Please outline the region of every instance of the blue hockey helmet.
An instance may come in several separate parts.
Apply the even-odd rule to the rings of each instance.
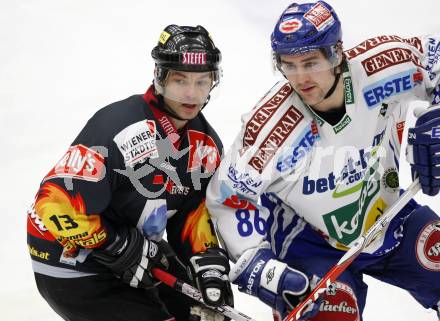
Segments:
[[[284,10],[276,24],[273,32],[271,36],[271,43],[274,55],[278,57],[281,55],[297,55],[320,49],[323,49],[327,57],[331,61],[334,57],[336,44],[341,43],[342,34],[340,21],[334,10],[330,5],[323,1],[319,1],[315,3],[307,3],[301,4],[293,3]]]

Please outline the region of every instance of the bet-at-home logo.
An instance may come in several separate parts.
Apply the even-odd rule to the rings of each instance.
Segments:
[[[377,170],[379,163],[378,160],[372,167],[368,169],[368,173],[364,179],[358,200],[352,203],[327,214],[323,216],[323,219],[328,231],[329,235],[344,245],[348,245],[360,236],[366,213],[369,207],[373,202],[380,189],[380,185],[379,174]]]

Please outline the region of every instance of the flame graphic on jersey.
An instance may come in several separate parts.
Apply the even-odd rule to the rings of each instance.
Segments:
[[[205,201],[203,200],[197,209],[190,213],[186,220],[181,236],[184,243],[187,239],[191,245],[193,253],[196,253],[204,251],[208,248],[214,247],[218,247],[218,241],[216,237],[214,229],[208,212],[205,205]]]
[[[47,182],[41,187],[35,205],[35,211],[41,219],[46,227],[56,238],[63,246],[68,253],[72,255],[77,249],[77,245],[84,247],[95,247],[101,244],[105,240],[106,234],[101,225],[101,220],[99,215],[87,215],[84,201],[80,194],[71,197],[66,191],[56,184]]]

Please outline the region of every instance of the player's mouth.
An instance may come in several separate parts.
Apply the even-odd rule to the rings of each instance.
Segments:
[[[300,92],[305,94],[309,94],[315,87],[316,86],[310,85],[308,86],[307,86],[300,88]]]
[[[198,105],[196,104],[181,104],[184,108],[185,110],[189,111],[193,111],[198,108]]]

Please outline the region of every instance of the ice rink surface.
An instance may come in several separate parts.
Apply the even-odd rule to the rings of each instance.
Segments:
[[[137,93],[143,93],[151,82],[154,68],[150,53],[164,27],[169,24],[193,25],[200,24],[205,26],[222,52],[224,75],[219,96],[209,104],[204,113],[218,132],[226,148],[230,145],[240,126],[240,114],[252,108],[256,101],[271,87],[275,80],[272,70],[269,36],[277,18],[290,1],[249,0],[197,1],[139,1],[92,0],[86,1],[56,0],[34,0],[6,1],[0,2],[0,132],[1,158],[0,205],[2,238],[0,244],[0,319],[6,321],[50,321],[61,320],[40,297],[35,286],[26,244],[26,210],[32,201],[40,180],[61,156],[87,120],[98,109],[112,102]],[[406,37],[440,32],[439,12],[440,4],[437,0],[412,1],[388,0],[353,1],[329,0],[342,20],[345,48],[351,47],[370,37],[380,35],[398,35]],[[422,308],[404,291],[366,277],[370,289],[364,316],[364,321],[437,321],[435,314]],[[236,293],[236,307],[259,321],[272,320],[269,308],[246,295]],[[418,195],[417,200],[440,212],[439,196],[435,199]],[[403,187],[410,184],[409,167],[403,162],[401,181]],[[410,118],[408,125],[415,120]]]

